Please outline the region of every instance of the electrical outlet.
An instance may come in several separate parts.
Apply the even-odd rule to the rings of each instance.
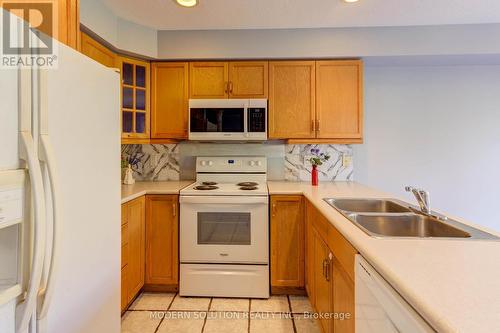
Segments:
[[[352,165],[352,155],[344,154],[342,156],[342,166],[344,167],[348,167]]]

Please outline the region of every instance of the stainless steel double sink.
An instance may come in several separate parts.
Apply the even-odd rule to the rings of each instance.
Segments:
[[[500,238],[472,227],[438,214],[424,214],[415,207],[395,199],[370,199],[348,198],[325,198],[324,200],[366,233],[373,237],[420,238],[440,238],[463,239],[481,239],[500,240]]]

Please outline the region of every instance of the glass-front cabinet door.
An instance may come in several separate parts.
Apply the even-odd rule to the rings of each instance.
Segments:
[[[150,65],[148,62],[124,57],[120,57],[121,83],[121,106],[122,138],[122,143],[139,143],[148,141],[150,137],[149,99]]]

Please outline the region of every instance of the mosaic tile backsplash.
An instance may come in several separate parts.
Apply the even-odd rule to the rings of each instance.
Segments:
[[[318,168],[320,181],[338,181],[353,180],[353,163],[347,166],[342,165],[343,156],[353,156],[353,148],[349,145],[304,145],[284,144],[280,142],[252,143],[245,144],[184,142],[177,144],[129,145],[122,145],[122,158],[135,158],[138,162],[133,167],[135,179],[139,181],[160,181],[186,179],[195,179],[195,156],[266,156],[268,160],[268,180],[310,181],[311,166],[308,160],[312,148],[320,149],[321,152],[328,153],[331,157],[328,161]]]

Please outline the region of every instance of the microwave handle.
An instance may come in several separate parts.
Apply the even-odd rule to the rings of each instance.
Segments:
[[[249,104],[247,100],[244,104],[244,136],[247,137],[248,137],[248,125],[249,127],[248,120],[248,110]]]

